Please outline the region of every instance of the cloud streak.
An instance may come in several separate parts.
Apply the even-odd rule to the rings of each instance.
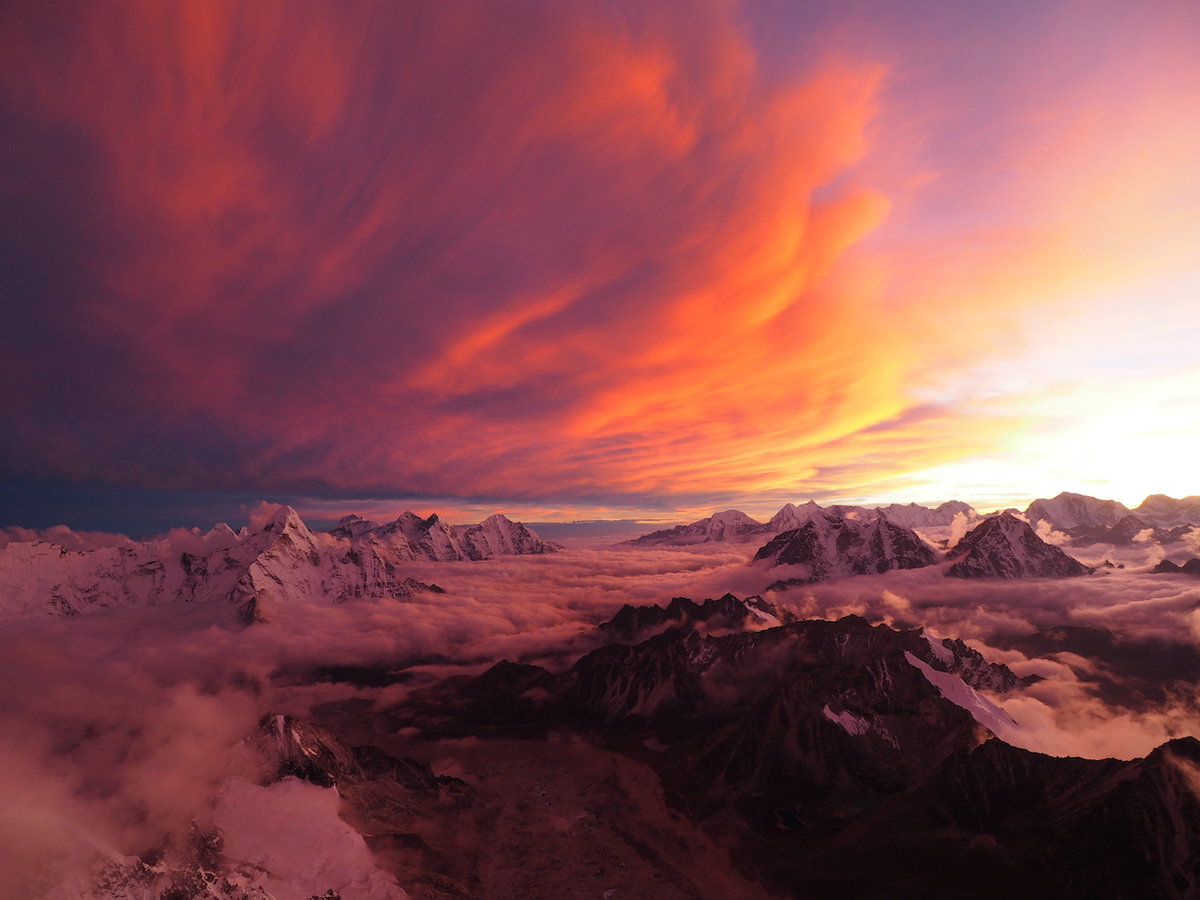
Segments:
[[[884,315],[861,285],[836,271],[839,258],[886,215],[887,199],[848,175],[865,153],[884,69],[857,59],[828,59],[789,84],[762,78],[754,48],[723,3],[688,9],[629,7],[461,4],[402,11],[380,3],[338,12],[317,4],[181,4],[166,10],[87,6],[68,24],[27,3],[7,9],[0,113],[26,133],[11,150],[8,187],[25,178],[39,193],[20,193],[16,218],[42,217],[45,230],[24,235],[31,257],[62,257],[61,276],[44,281],[28,261],[19,281],[27,310],[22,337],[45,335],[36,347],[14,341],[5,376],[27,371],[31,390],[5,400],[21,431],[2,448],[11,472],[173,487],[404,491],[455,496],[573,494],[711,490],[715,460],[728,481],[751,486],[772,481],[777,464],[745,449],[747,440],[789,451],[822,444],[895,412],[900,348],[883,348],[868,367],[847,350],[862,315]],[[76,354],[85,346],[100,351],[85,379]],[[87,161],[63,179],[64,153]],[[65,224],[44,223],[51,207]]]

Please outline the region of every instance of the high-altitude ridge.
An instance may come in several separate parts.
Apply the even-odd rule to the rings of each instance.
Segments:
[[[931,565],[938,560],[935,551],[911,529],[890,521],[885,515],[862,519],[825,511],[812,517],[800,527],[778,535],[758,550],[754,561],[764,561],[769,566],[798,566],[807,571],[787,579],[787,583],[800,584],[866,574],[876,574],[895,569],[909,569]]]
[[[964,537],[949,553],[954,562],[947,570],[948,576],[966,578],[1001,578],[1068,577],[1089,574],[1092,570],[1058,548],[1042,540],[1030,525],[1008,512],[985,519]]]

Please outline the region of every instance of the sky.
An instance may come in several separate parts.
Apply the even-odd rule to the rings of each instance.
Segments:
[[[1199,157],[1200,7],[1190,2],[706,2],[191,3],[13,2],[0,11],[0,524],[151,530],[241,517],[260,499],[288,502],[318,521],[353,511],[383,516],[409,508],[467,522],[499,509],[529,520],[687,520],[727,507],[767,516],[785,502],[968,501],[985,510],[1072,490],[1136,505],[1149,493],[1192,495],[1200,414]]]

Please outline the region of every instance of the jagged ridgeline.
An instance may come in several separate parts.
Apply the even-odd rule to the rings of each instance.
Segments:
[[[627,607],[599,629],[617,643],[591,652],[563,672],[505,661],[473,678],[456,679],[416,693],[385,713],[389,729],[419,729],[429,738],[459,740],[471,735],[542,737],[572,733],[615,747],[655,773],[688,821],[720,833],[744,873],[774,896],[944,896],[950,878],[970,897],[1058,896],[1187,897],[1200,886],[1200,802],[1192,782],[1200,760],[1200,743],[1190,737],[1169,742],[1144,758],[1129,761],[1056,758],[1018,748],[1024,727],[1003,709],[1005,697],[1021,693],[1037,677],[1021,678],[955,639],[935,639],[921,629],[897,630],[850,616],[837,621],[801,621],[758,628],[774,609],[757,598],[725,597],[700,603],[678,598],[666,607]],[[660,877],[696,890],[695,896],[738,896],[708,893],[661,857]],[[752,630],[706,635],[710,622],[731,622],[740,605]],[[603,883],[624,885],[615,874]]]
[[[294,509],[282,506],[257,527],[235,532],[223,523],[204,533],[198,531],[157,541],[132,542],[86,551],[71,551],[46,541],[14,542],[0,550],[0,616],[10,618],[47,613],[72,616],[103,608],[133,604],[192,603],[231,603],[247,621],[263,618],[266,607],[304,601],[340,603],[357,599],[401,599],[439,588],[407,576],[404,564],[416,560],[447,561],[482,560],[493,556],[553,553],[562,548],[542,539],[524,525],[497,514],[477,525],[455,528],[434,515],[424,519],[408,512],[384,526],[350,515],[329,533],[311,532]]]

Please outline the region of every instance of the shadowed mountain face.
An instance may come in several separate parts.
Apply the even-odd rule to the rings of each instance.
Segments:
[[[1173,741],[1144,759],[1130,762],[1049,757],[1008,746],[994,734],[1019,735],[1020,725],[975,688],[1001,693],[1021,689],[1021,680],[955,640],[933,641],[918,631],[897,631],[849,617],[836,622],[805,621],[753,633],[708,637],[677,627],[636,645],[614,645],[592,652],[562,674],[504,662],[476,678],[452,680],[386,712],[388,728],[420,728],[427,738],[475,735],[582,733],[651,767],[690,822],[723,838],[743,867],[781,896],[884,897],[1139,896],[1186,897],[1195,892],[1200,833],[1200,744],[1191,739]]]
[[[807,574],[787,579],[786,583],[803,584],[856,575],[875,574],[894,569],[920,568],[937,562],[937,553],[913,531],[882,516],[873,517],[865,520],[819,512],[798,528],[778,535],[758,550],[754,561],[764,561],[769,566],[794,565],[806,567]]]
[[[640,640],[668,627],[684,625],[712,630],[752,627],[762,628],[776,626],[795,619],[795,615],[756,596],[740,599],[728,593],[717,599],[707,599],[699,604],[687,598],[675,597],[666,607],[624,605],[612,619],[599,625],[599,629],[609,636],[624,642]]]
[[[1154,574],[1183,574],[1195,576],[1200,576],[1200,558],[1192,558],[1180,565],[1168,560],[1164,559],[1152,570]]]
[[[1171,528],[1156,527],[1146,519],[1132,513],[1123,517],[1110,526],[1100,525],[1082,525],[1064,530],[1071,536],[1073,545],[1083,546],[1099,543],[1110,543],[1117,546],[1126,546],[1139,541],[1154,541],[1160,543],[1168,543],[1179,540],[1192,529],[1190,525],[1182,525]]]
[[[1002,578],[1069,577],[1089,574],[1091,570],[1058,548],[1043,541],[1028,524],[1007,512],[985,520],[965,536],[950,552],[950,558],[956,560],[947,571],[948,576],[963,578]]]

